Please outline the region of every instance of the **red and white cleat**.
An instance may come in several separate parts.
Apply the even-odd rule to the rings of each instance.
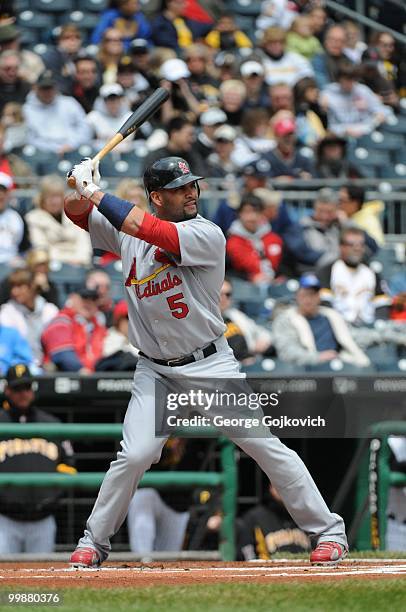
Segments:
[[[94,549],[90,547],[77,547],[70,557],[70,564],[72,567],[83,568],[95,568],[101,566],[101,561],[98,552]]]
[[[346,557],[348,553],[348,549],[342,545],[336,542],[320,542],[312,552],[310,556],[310,561],[312,565],[325,565],[323,566],[335,565],[341,561]]]

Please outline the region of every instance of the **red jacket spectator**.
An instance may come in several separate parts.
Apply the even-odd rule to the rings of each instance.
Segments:
[[[97,315],[97,305],[98,293],[87,289],[81,292],[81,295],[72,296],[70,307],[64,307],[42,333],[42,342],[44,350],[45,362],[52,361],[61,371],[79,371],[83,373],[93,372],[95,364],[102,356],[103,342],[107,331],[105,326],[101,324]]]
[[[230,268],[252,282],[271,282],[278,272],[282,256],[282,239],[272,231],[271,226],[263,221],[263,203],[253,195],[243,198],[238,213],[238,219],[232,223],[228,236],[226,250]]]

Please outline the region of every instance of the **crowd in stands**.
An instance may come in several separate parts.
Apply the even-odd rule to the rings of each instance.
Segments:
[[[373,264],[385,246],[383,201],[367,199],[366,191],[351,179],[371,177],[370,169],[354,153],[358,146],[386,139],[385,126],[399,124],[398,145],[406,151],[405,118],[406,67],[404,50],[389,31],[365,33],[359,25],[326,8],[321,0],[264,0],[245,23],[235,3],[174,0],[141,4],[135,0],[117,0],[102,4],[91,25],[48,11],[56,27],[45,30],[21,19],[13,2],[6,3],[0,22],[0,260],[4,270],[0,287],[1,371],[23,358],[36,371],[73,371],[87,374],[96,370],[131,369],[137,360],[137,348],[129,345],[126,331],[128,319],[116,257],[108,253],[93,253],[88,234],[73,225],[63,212],[64,172],[86,152],[90,155],[102,146],[137,106],[160,84],[171,92],[160,112],[117,147],[101,171],[109,181],[114,162],[124,164],[124,179],[111,183],[118,195],[148,209],[140,178],[145,167],[157,158],[172,154],[186,158],[195,173],[207,178],[202,183],[202,201],[211,189],[220,189],[219,205],[209,214],[227,236],[227,276],[221,298],[228,340],[245,366],[270,358],[280,363],[323,367],[339,358],[358,367],[376,367],[366,352],[377,345],[396,344],[396,357],[403,357],[406,283],[402,270],[393,279],[380,276]],[[339,178],[343,187],[315,191],[313,209],[301,216],[293,213],[277,183]],[[250,293],[257,298],[244,301],[244,291]],[[20,197],[21,189],[28,189],[30,196]]]

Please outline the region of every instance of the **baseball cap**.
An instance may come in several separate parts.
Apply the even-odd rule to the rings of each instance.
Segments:
[[[161,65],[160,70],[161,77],[169,81],[176,81],[183,78],[188,78],[191,74],[188,68],[186,63],[182,60],[177,58],[173,58],[167,60]]]
[[[313,273],[304,273],[300,278],[299,283],[299,287],[302,288],[312,289],[319,290],[321,287],[320,282],[317,276]]]
[[[236,139],[237,135],[237,131],[231,126],[226,125],[222,125],[216,129],[213,136],[215,140],[222,140],[232,142]]]
[[[141,38],[137,38],[133,40],[132,40],[130,44],[129,51],[130,53],[139,55],[144,54],[148,52],[148,44],[147,40]]]
[[[99,92],[101,97],[105,99],[112,97],[121,97],[124,95],[124,91],[122,87],[118,83],[115,83],[111,84],[106,84],[101,87]]]
[[[20,386],[33,384],[32,383],[34,379],[30,371],[29,367],[25,364],[20,363],[10,367],[7,372],[6,377],[7,385],[12,388],[16,388]]]
[[[121,57],[117,66],[117,73],[128,73],[128,72],[132,73],[136,72],[136,69],[133,63],[133,59],[128,55],[125,55]]]
[[[224,123],[227,121],[227,116],[224,111],[218,108],[212,108],[203,112],[200,116],[200,124],[206,126],[211,126]]]
[[[13,181],[11,177],[7,174],[3,172],[0,172],[0,185],[3,189],[8,190],[12,189],[13,185]]]
[[[40,75],[36,83],[37,86],[40,87],[46,88],[51,87],[55,87],[56,85],[56,80],[54,74],[51,70],[44,70]]]
[[[242,64],[240,68],[240,72],[241,76],[246,77],[254,75],[258,75],[262,76],[264,73],[264,69],[262,65],[258,62],[256,61],[247,61]]]
[[[243,169],[243,175],[250,176],[254,176],[264,178],[268,178],[271,167],[271,165],[268,160],[264,159],[258,159],[245,166]]]
[[[19,30],[15,25],[11,24],[7,24],[0,27],[0,43],[3,43],[10,42],[18,38],[20,34]]]
[[[113,321],[115,325],[121,318],[125,318],[128,317],[128,305],[126,301],[124,300],[120,300],[115,306],[113,310]]]
[[[288,134],[295,133],[296,129],[296,123],[294,119],[289,117],[285,117],[276,121],[273,127],[274,134],[277,136],[284,136]]]

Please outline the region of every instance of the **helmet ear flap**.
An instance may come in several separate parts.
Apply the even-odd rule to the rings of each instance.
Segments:
[[[197,192],[199,198],[200,196],[200,186],[198,181],[195,181],[195,185]]]

